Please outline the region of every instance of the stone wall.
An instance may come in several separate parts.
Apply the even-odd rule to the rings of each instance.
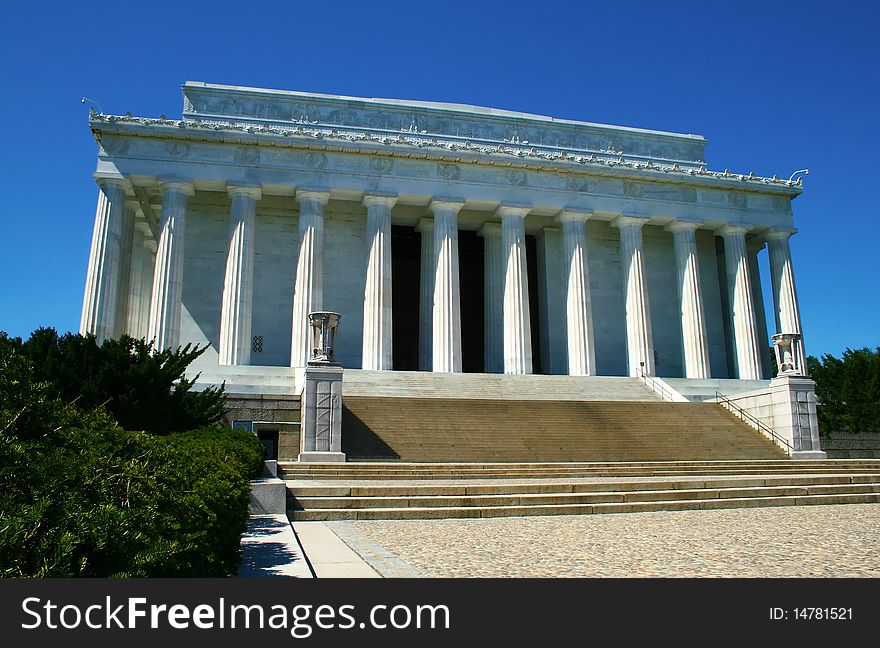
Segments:
[[[880,458],[880,434],[863,433],[861,434],[834,434],[829,437],[825,436],[821,438],[822,447],[830,458],[838,459],[849,458]]]

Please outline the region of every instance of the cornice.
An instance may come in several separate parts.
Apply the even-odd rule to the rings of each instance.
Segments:
[[[674,182],[702,188],[719,188],[796,197],[803,190],[801,177],[794,181],[743,174],[708,170],[706,166],[687,162],[664,163],[610,151],[593,152],[507,141],[491,143],[405,131],[396,135],[310,124],[305,120],[286,126],[271,126],[231,121],[219,122],[91,114],[89,125],[99,145],[103,135],[131,136],[219,143],[247,144],[373,155],[381,154],[425,160],[467,163],[534,170],[627,178],[651,182]]]

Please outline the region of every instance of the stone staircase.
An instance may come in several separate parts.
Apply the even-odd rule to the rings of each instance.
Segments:
[[[279,464],[288,489],[288,516],[295,521],[465,518],[606,513],[880,502],[880,461],[861,460],[791,461],[787,460],[760,461],[473,464],[364,463],[358,464]]]
[[[522,375],[443,373],[403,371],[376,371],[345,369],[343,379],[343,394],[344,398],[353,397],[448,398],[455,399],[608,401],[639,401],[658,402],[660,398],[638,378],[594,376],[587,377],[548,375]]]
[[[415,462],[496,462],[629,461],[738,459],[770,459],[783,457],[784,453],[768,439],[716,403],[675,403],[660,401],[505,400],[438,397],[376,397],[343,395],[343,449],[350,461],[375,460],[393,460]]]

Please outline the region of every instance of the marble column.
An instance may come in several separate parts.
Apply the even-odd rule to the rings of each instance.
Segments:
[[[650,375],[655,373],[654,351],[647,282],[645,274],[644,251],[642,228],[647,219],[628,216],[618,216],[612,223],[612,227],[619,228],[620,244],[620,259],[623,271],[625,300],[627,348],[627,366],[629,376],[638,376],[640,368]]]
[[[99,343],[117,334],[121,267],[123,261],[126,215],[125,200],[126,192],[130,185],[127,180],[121,179],[98,179],[100,189],[85,288],[80,328],[81,334],[94,334]]]
[[[181,317],[184,253],[186,226],[186,213],[188,198],[195,194],[192,184],[184,182],[164,182],[161,186],[163,197],[157,244],[156,262],[154,272],[148,331],[148,339],[158,351],[179,346]]]
[[[432,371],[433,344],[432,340],[433,320],[433,306],[435,275],[434,248],[434,223],[432,218],[421,218],[418,223],[416,229],[421,233],[420,284],[419,338],[419,370]]]
[[[793,272],[789,238],[797,230],[772,231],[764,236],[768,243],[772,286],[774,299],[777,332],[784,333],[797,333],[803,335]],[[807,370],[805,348],[802,336],[796,350],[799,366],[805,375]]]
[[[746,240],[749,270],[753,293],[753,300],[756,322],[759,355],[761,362],[759,374],[763,379],[772,377],[771,355],[774,353],[767,329],[767,320],[764,305],[763,294],[758,256],[760,252],[765,246],[765,240],[753,237]]]
[[[457,216],[463,206],[463,202],[440,200],[433,200],[429,206],[434,216],[434,266],[435,270],[432,317],[432,372],[462,372],[460,287]]]
[[[323,217],[324,209],[329,199],[329,191],[300,190],[295,194],[299,205],[299,244],[293,302],[291,353],[291,367],[305,367],[311,355],[311,346],[309,335],[308,314],[323,309]]]
[[[571,210],[563,210],[556,219],[562,224],[563,242],[563,271],[565,276],[568,371],[569,375],[585,376],[596,375],[593,322],[585,223],[590,218],[590,213]]]
[[[530,209],[522,207],[507,206],[502,205],[496,210],[502,222],[502,256],[505,269],[504,276],[503,304],[504,373],[509,374],[531,374],[533,369],[532,354],[530,313],[524,220]]]
[[[363,202],[367,209],[367,259],[364,300],[362,369],[383,370],[393,369],[392,350],[392,264],[391,241],[391,211],[397,200],[396,196],[365,195]]]
[[[135,224],[132,251],[130,282],[128,302],[128,314],[126,329],[131,336],[140,339],[147,338],[148,333],[151,296],[156,249],[156,243],[145,221],[138,219]]]
[[[116,318],[113,337],[118,337],[129,333],[127,326],[129,303],[129,290],[131,278],[133,259],[133,243],[135,231],[135,223],[140,206],[136,201],[128,199],[125,203],[120,252],[119,278],[118,295],[116,309]]]
[[[479,231],[484,240],[484,372],[489,373],[504,373],[504,348],[503,307],[504,259],[502,255],[501,226],[497,223],[485,223]]]
[[[673,233],[677,273],[677,291],[680,305],[683,361],[686,378],[703,379],[710,377],[710,364],[704,307],[695,232],[703,223],[679,220],[668,225],[666,229]]]
[[[225,275],[222,299],[219,344],[219,365],[250,365],[252,346],[252,318],[254,250],[256,205],[261,196],[261,189],[257,187],[231,186],[226,189],[231,199],[230,218]]]
[[[752,283],[749,271],[745,237],[746,227],[728,225],[723,227],[719,233],[723,237],[729,301],[734,335],[734,351],[738,378],[745,380],[756,380],[761,378],[761,362],[758,347],[758,340]]]

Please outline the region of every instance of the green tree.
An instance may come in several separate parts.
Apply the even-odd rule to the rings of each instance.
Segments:
[[[58,398],[56,386],[36,380],[30,363],[21,351],[21,343],[0,332],[0,576],[28,577],[113,576],[224,576],[234,571],[239,559],[239,539],[246,523],[249,494],[248,480],[262,469],[263,446],[253,434],[212,425],[196,430],[162,436],[123,430],[103,407],[87,410]]]
[[[840,358],[825,353],[820,360],[810,355],[807,362],[810,375],[816,381],[817,407],[820,430],[824,436],[836,433],[880,433],[880,349],[847,349]]]
[[[86,410],[104,406],[123,428],[161,434],[193,429],[220,421],[224,412],[225,398],[223,387],[194,391],[195,378],[186,379],[184,371],[207,348],[189,344],[177,350],[154,351],[146,341],[124,336],[98,344],[93,335],[66,334],[60,337],[53,328],[40,328],[21,347],[22,354],[32,362],[35,379],[52,384],[55,395]]]

